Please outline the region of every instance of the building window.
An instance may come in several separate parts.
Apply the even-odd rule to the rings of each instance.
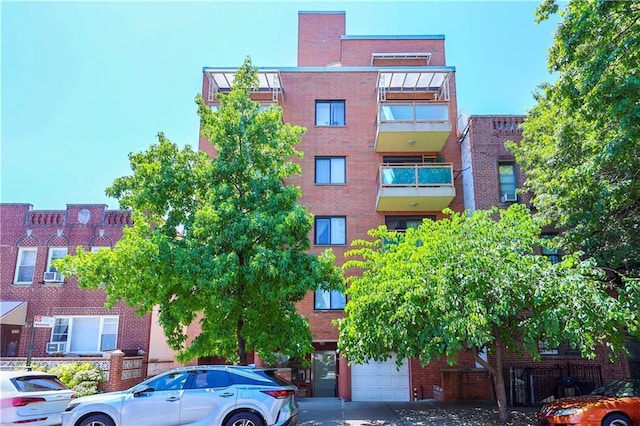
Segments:
[[[331,290],[329,291],[318,288],[315,292],[314,309],[317,310],[343,310],[346,304],[346,296],[343,292],[336,290]]]
[[[542,249],[542,253],[543,255],[548,257],[552,264],[556,264],[560,262],[561,258],[560,251],[556,248],[548,248],[543,246]],[[546,239],[551,239],[555,238],[555,235],[551,234],[547,234],[541,236]]]
[[[515,162],[505,162],[498,165],[499,176],[500,194],[502,202],[511,202],[516,201],[516,190],[517,186],[516,177]]]
[[[37,253],[37,248],[19,248],[16,266],[16,270],[14,280],[14,284],[29,284],[33,283],[35,268]]]
[[[315,122],[316,126],[345,126],[345,102],[343,101],[316,101],[316,120]]]
[[[49,249],[48,259],[46,272],[57,272],[57,269],[52,265],[52,261],[63,258],[67,255],[68,249],[65,247],[53,247]]]
[[[94,317],[82,316],[84,317],[66,317],[56,318],[56,322],[52,334],[51,343],[55,345],[60,352],[89,353],[93,353],[116,349],[117,340],[118,316]]]
[[[410,228],[416,229],[421,224],[424,219],[436,220],[436,215],[419,215],[417,216],[385,216],[385,224],[389,231],[396,231],[403,232]]]
[[[346,217],[317,217],[315,220],[315,245],[346,245]]]
[[[316,157],[315,162],[315,184],[346,184],[346,162],[345,157]]]

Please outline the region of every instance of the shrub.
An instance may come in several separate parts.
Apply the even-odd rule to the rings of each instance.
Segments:
[[[57,375],[66,386],[75,391],[77,397],[94,394],[98,393],[98,384],[105,380],[103,373],[97,366],[89,363],[79,364],[81,363],[62,363],[49,369],[48,372]]]

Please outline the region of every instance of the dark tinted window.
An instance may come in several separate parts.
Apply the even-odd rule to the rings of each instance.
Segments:
[[[14,385],[18,391],[27,392],[49,391],[54,390],[63,390],[68,388],[55,376],[26,376],[13,379]]]
[[[268,386],[290,386],[291,384],[276,374],[275,375],[275,370],[251,370],[246,372],[238,371],[231,372],[232,381],[236,384],[244,384]]]
[[[226,371],[218,370],[202,370],[193,373],[194,377],[189,386],[189,388],[195,389],[214,388],[222,388],[230,386],[232,383],[228,373]]]

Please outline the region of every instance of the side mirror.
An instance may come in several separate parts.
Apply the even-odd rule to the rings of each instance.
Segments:
[[[143,394],[146,394],[154,392],[155,390],[154,388],[147,386],[143,386],[143,387],[136,389],[134,389],[133,394],[134,397],[137,397]]]

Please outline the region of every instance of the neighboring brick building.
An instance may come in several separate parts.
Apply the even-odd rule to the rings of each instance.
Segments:
[[[63,276],[50,266],[51,260],[74,253],[78,245],[90,250],[109,249],[123,236],[123,227],[132,225],[130,211],[108,210],[104,204],[69,204],[66,210],[33,210],[30,204],[1,203],[0,208],[0,296],[2,311],[0,343],[2,357],[27,357],[31,329],[26,324],[31,324],[37,316],[51,317],[55,318],[54,328],[34,328],[32,357],[43,357],[48,355],[65,356],[77,355],[81,356],[100,355],[107,351],[121,349],[128,353],[137,352],[138,348],[148,351],[151,315],[137,316],[134,310],[119,301],[111,310],[104,307],[106,296],[103,290],[84,290],[77,287],[76,280]]]
[[[514,202],[530,204],[531,194],[518,193],[525,180],[524,172],[517,164],[513,155],[504,145],[508,140],[518,143],[523,139],[521,126],[525,117],[521,115],[473,115],[460,117],[458,125],[461,132],[459,139],[462,162],[462,175],[465,209],[472,211],[494,207],[506,208]],[[505,376],[511,405],[529,405],[553,393],[555,397],[588,392],[595,386],[613,380],[631,376],[640,378],[640,343],[630,338],[628,346],[630,355],[620,354],[617,362],[609,362],[606,349],[601,347],[595,360],[584,360],[578,351],[565,344],[555,348],[540,346],[541,360],[534,362],[528,357],[515,354],[504,356]],[[561,252],[543,249],[542,254],[548,255],[553,262],[560,261]],[[554,236],[557,230],[550,226],[543,230],[543,235]],[[566,384],[559,383],[558,379],[564,376],[573,377]]]
[[[300,186],[303,194],[300,200],[314,216],[311,251],[317,253],[331,247],[340,263],[352,240],[367,237],[367,231],[382,224],[400,230],[417,225],[424,217],[439,218],[444,207],[463,210],[462,181],[456,178],[461,168],[460,148],[457,141],[455,68],[446,65],[444,35],[394,36],[345,36],[346,21],[344,12],[300,12],[298,16],[298,67],[259,68],[260,90],[252,94],[254,99],[267,105],[275,101],[283,108],[283,121],[305,127],[307,131],[297,148],[305,153],[301,161],[302,175],[291,179],[288,183]],[[398,371],[394,361],[351,366],[336,354],[338,331],[331,321],[342,316],[346,299],[342,293],[310,292],[298,306],[298,311],[309,319],[314,337],[311,369],[294,372],[294,380],[310,396],[336,396],[356,400],[409,400],[413,398],[412,389],[419,389],[423,398],[431,397],[433,386],[441,384],[441,369],[445,363],[423,368],[416,362],[408,362]],[[215,94],[228,92],[237,67],[204,67],[203,72],[203,96],[212,106],[217,103]],[[213,149],[207,140],[201,138],[200,149],[213,155]],[[474,361],[462,354],[459,366],[474,367]]]

